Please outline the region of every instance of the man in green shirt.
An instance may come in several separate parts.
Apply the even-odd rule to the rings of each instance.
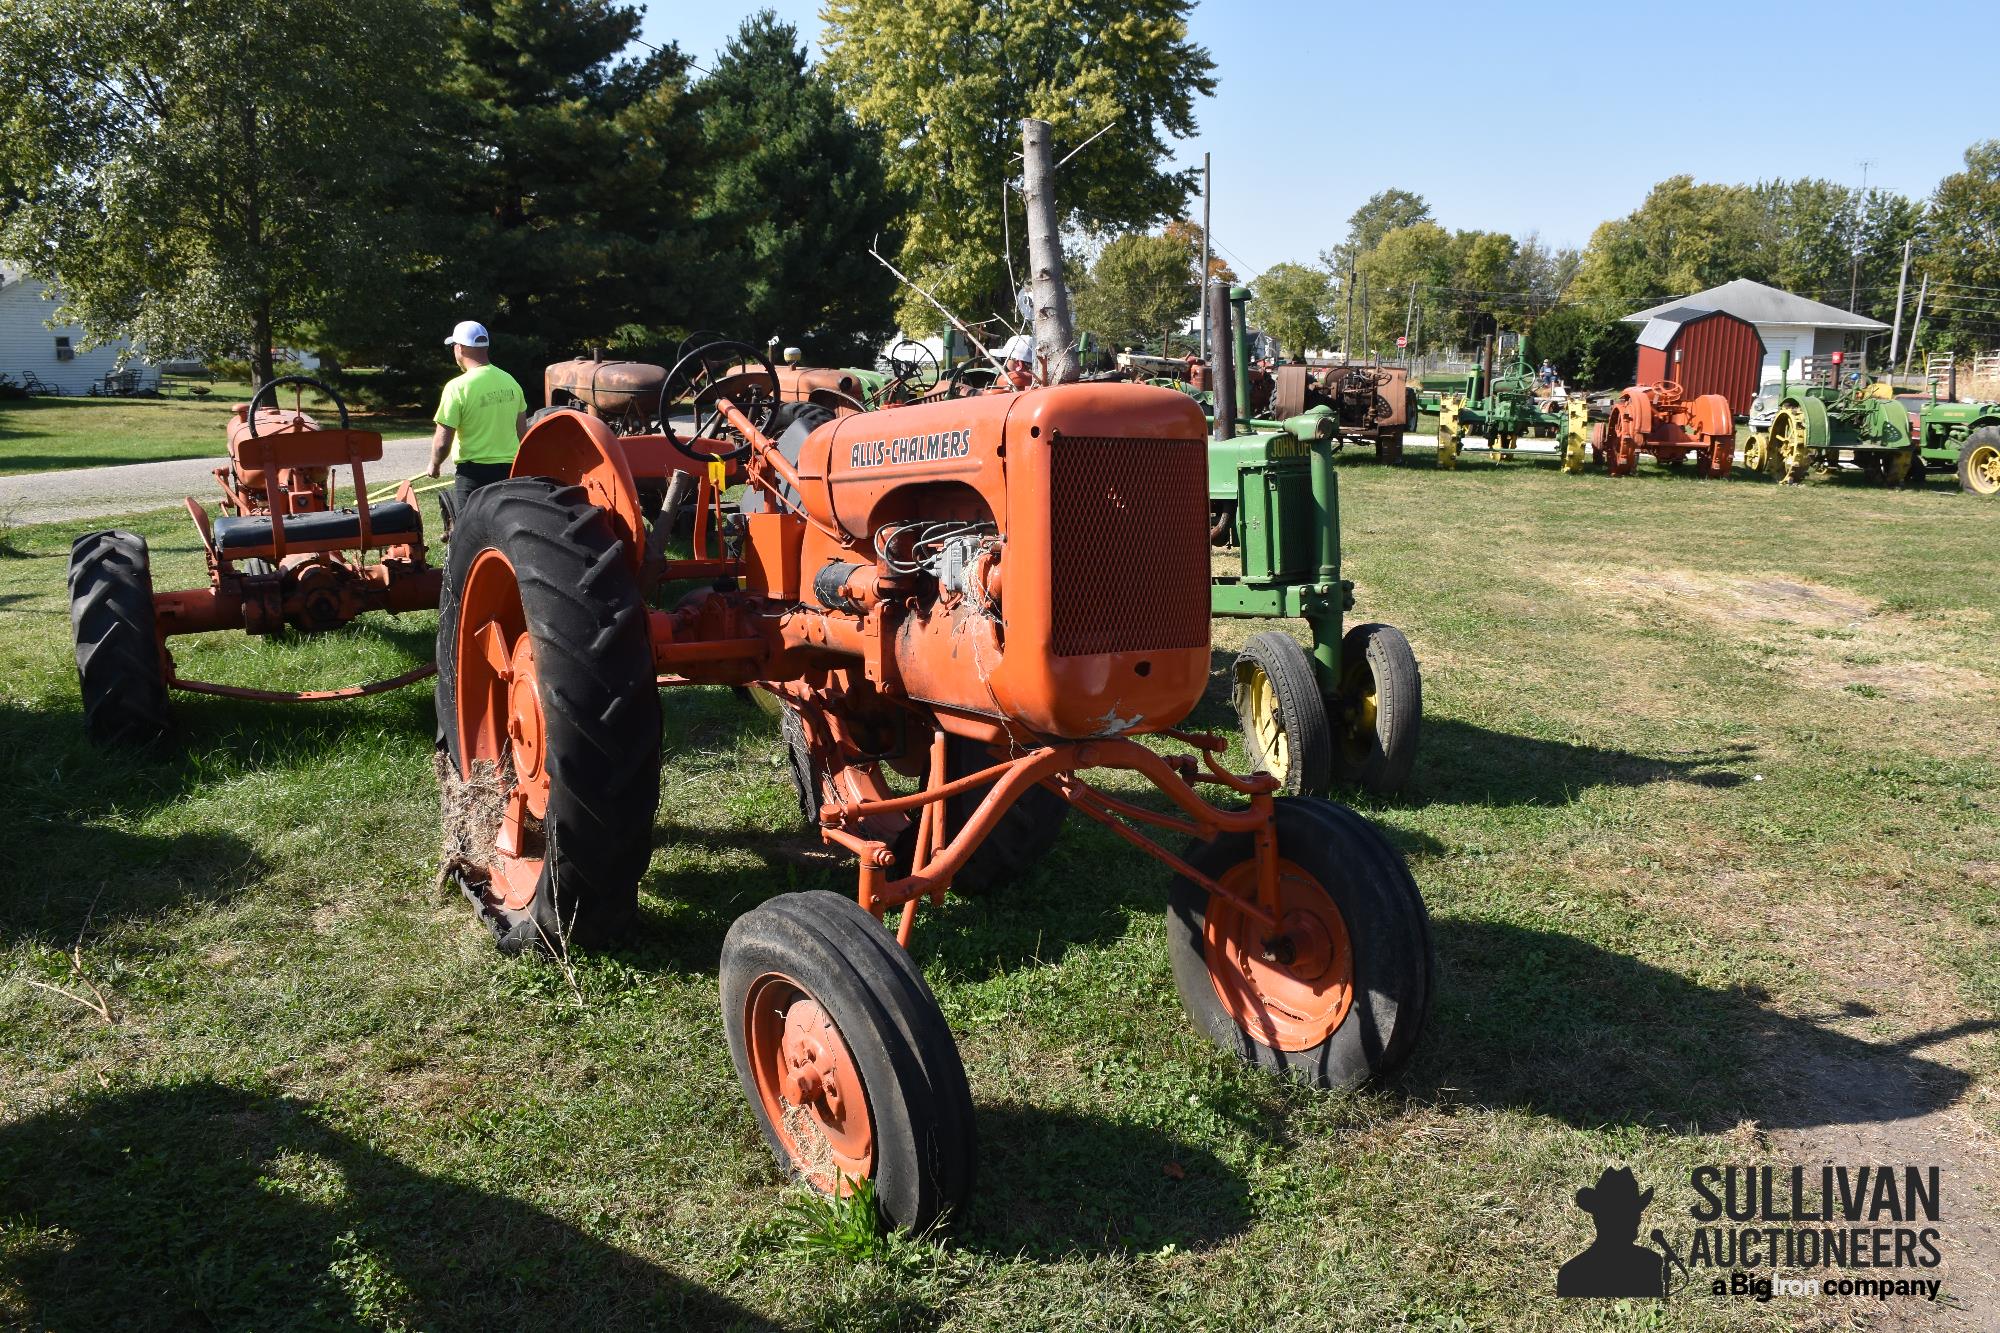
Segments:
[[[526,426],[526,405],[522,389],[513,377],[490,362],[490,334],[479,321],[462,321],[446,341],[462,373],[445,385],[437,411],[428,476],[437,477],[448,454],[455,466],[454,497],[458,508],[480,487],[508,476]]]

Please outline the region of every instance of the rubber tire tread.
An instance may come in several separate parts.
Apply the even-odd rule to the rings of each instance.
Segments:
[[[87,533],[73,540],[67,578],[75,653],[86,732],[94,742],[106,746],[141,747],[157,741],[171,729],[172,717],[156,626],[148,546],[143,537],[120,529]]]
[[[1986,494],[1976,490],[1970,481],[1970,463],[1974,452],[1981,444],[2000,449],[2000,426],[1985,426],[1974,430],[1968,434],[1960,450],[1956,468],[1956,475],[1959,487],[1964,492],[1977,495]]]
[[[1354,952],[1355,998],[1345,1021],[1318,1046],[1302,1051],[1281,1051],[1250,1038],[1230,1016],[1213,989],[1203,934],[1208,891],[1177,875],[1170,888],[1167,923],[1169,956],[1182,1005],[1197,1031],[1247,1064],[1327,1090],[1350,1090],[1386,1076],[1407,1059],[1427,1021],[1434,985],[1435,956],[1426,906],[1401,854],[1371,822],[1347,808],[1324,799],[1291,797],[1274,801],[1280,855],[1321,880],[1342,912]],[[1191,844],[1183,856],[1195,868],[1217,878],[1254,854],[1254,836],[1245,832]]]
[[[540,889],[525,913],[492,920],[501,948],[512,953],[564,930],[572,943],[599,948],[626,937],[637,923],[637,885],[651,859],[653,825],[660,797],[661,711],[643,601],[622,542],[582,488],[535,477],[494,482],[477,490],[461,511],[440,606],[435,704],[445,754],[457,770],[454,663],[459,594],[474,559],[489,546],[503,551],[516,571],[541,685],[551,788],[545,823],[557,854],[545,860]],[[552,902],[559,903],[570,920],[560,921]]]
[[[790,977],[826,1008],[861,1070],[868,1093],[876,1157],[874,1179],[878,1208],[888,1224],[921,1233],[962,1209],[975,1180],[976,1133],[969,1085],[948,1024],[916,965],[876,921],[848,898],[825,890],[781,894],[735,920],[724,941],[718,977],[724,1024],[733,1063],[765,1142],[782,1169],[792,1175],[791,1163],[765,1112],[749,1067],[742,1009],[751,985],[760,976],[776,971]]]
[[[1332,767],[1337,781],[1356,786],[1376,796],[1397,793],[1407,783],[1416,761],[1422,717],[1421,671],[1406,637],[1396,627],[1373,622],[1352,626],[1342,638],[1341,662],[1353,661],[1351,654],[1365,655],[1376,681],[1377,719],[1369,754],[1357,763],[1342,744],[1334,744]]]
[[[1247,658],[1258,665],[1277,691],[1281,723],[1289,740],[1292,759],[1279,794],[1293,796],[1325,792],[1334,768],[1335,752],[1332,724],[1311,656],[1292,637],[1277,631],[1266,631],[1253,636],[1237,656],[1237,663]],[[1250,768],[1264,772],[1265,759],[1250,721],[1238,710],[1238,719]],[[1233,661],[1230,676],[1233,693],[1237,672]]]

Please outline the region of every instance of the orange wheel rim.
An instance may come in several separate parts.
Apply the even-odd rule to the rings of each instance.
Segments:
[[[1353,954],[1345,919],[1318,881],[1294,864],[1281,859],[1278,867],[1279,929],[1276,933],[1228,899],[1210,895],[1205,918],[1205,954],[1214,991],[1236,1025],[1250,1038],[1279,1051],[1302,1051],[1318,1046],[1343,1025],[1354,1001]],[[1255,859],[1240,863],[1219,881],[1223,887],[1253,901],[1257,895]]]
[[[469,783],[495,782],[500,788],[493,828],[477,830],[475,845],[492,847],[484,865],[488,894],[509,911],[527,908],[538,890],[545,852],[544,825],[551,785],[547,768],[546,729],[532,640],[527,632],[516,573],[507,556],[490,548],[477,557],[468,573],[460,604],[454,667],[457,690],[455,701],[460,775]],[[493,802],[475,803],[482,812]]]
[[[848,1193],[854,1180],[871,1177],[874,1164],[872,1118],[865,1085],[850,1051],[833,1020],[817,999],[787,975],[771,973],[758,977],[745,998],[745,1029],[749,1063],[759,1099],[774,1131],[798,1175],[822,1193]]]

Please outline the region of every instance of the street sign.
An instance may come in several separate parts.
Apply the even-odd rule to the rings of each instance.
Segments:
[[[1400,348],[1406,347],[1408,342],[1407,336],[1398,336],[1396,340],[1396,346]]]

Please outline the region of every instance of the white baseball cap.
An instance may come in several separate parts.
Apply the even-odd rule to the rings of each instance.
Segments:
[[[488,347],[490,343],[488,331],[482,323],[470,320],[458,322],[449,338],[445,340],[445,345],[456,345],[478,348]]]
[[[1011,337],[1005,345],[1002,355],[1003,359],[1009,361],[1016,361],[1033,364],[1035,355],[1035,342],[1032,336],[1025,334],[1018,334]]]

